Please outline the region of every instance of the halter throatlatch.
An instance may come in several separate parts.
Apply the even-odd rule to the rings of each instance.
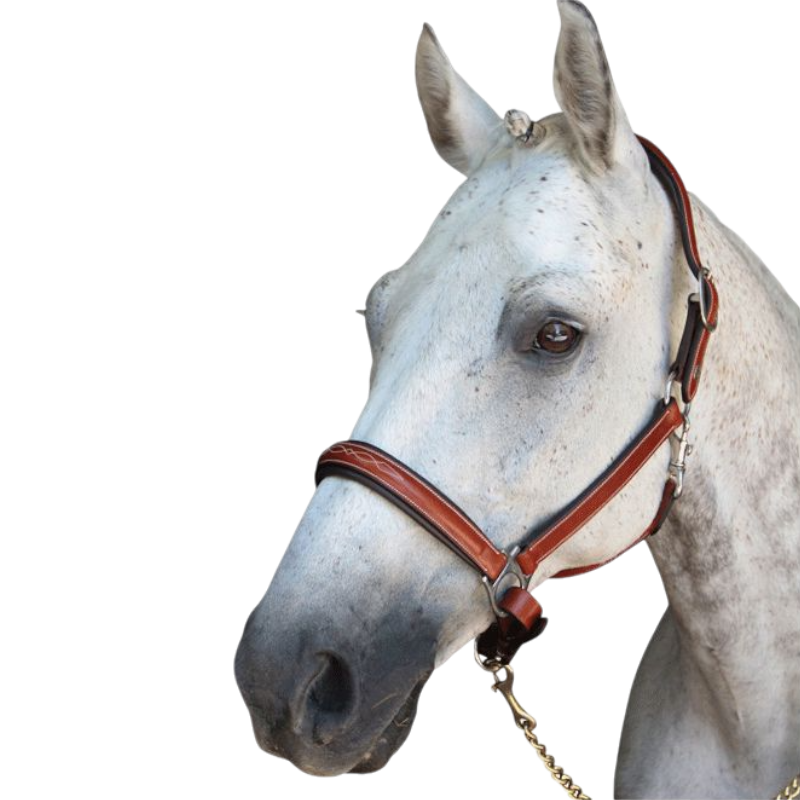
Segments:
[[[320,456],[316,473],[317,483],[332,475],[355,480],[384,496],[454,551],[482,575],[496,620],[476,641],[477,654],[494,663],[507,665],[521,645],[542,633],[546,624],[540,605],[528,590],[529,581],[541,563],[582,528],[620,492],[669,439],[673,444],[673,454],[661,502],[650,525],[626,550],[660,529],[674,501],[682,494],[686,457],[689,452],[689,407],[697,392],[708,343],[718,321],[719,297],[708,270],[703,267],[699,256],[690,200],[680,176],[664,154],[645,138],[639,137],[655,175],[662,181],[673,203],[687,262],[699,285],[689,298],[687,318],[676,359],[667,378],[665,397],[659,401],[651,421],[600,477],[543,529],[531,532],[523,546],[507,553],[498,549],[460,507],[408,466],[370,443],[346,441],[329,448]],[[607,562],[562,571],[554,577],[565,577],[591,571]],[[682,408],[672,391],[679,384]]]

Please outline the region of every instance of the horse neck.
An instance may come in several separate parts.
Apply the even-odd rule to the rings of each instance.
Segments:
[[[651,548],[664,583],[680,645],[680,667],[713,704],[728,734],[767,742],[778,751],[782,740],[795,750],[800,736],[800,638],[796,635],[800,610],[800,425],[796,407],[800,393],[800,361],[796,354],[800,336],[800,311],[753,253],[700,204],[695,202],[700,250],[706,264],[712,269],[721,297],[719,330],[711,339],[698,397],[692,408],[692,440],[697,444],[688,464],[686,489],[663,531],[652,540]],[[682,324],[682,309],[672,322],[677,331]]]

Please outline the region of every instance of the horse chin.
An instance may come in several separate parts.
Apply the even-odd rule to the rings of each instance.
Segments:
[[[347,771],[356,774],[364,774],[374,772],[383,768],[407,739],[416,716],[419,697],[424,686],[430,674],[429,672],[416,684],[391,721],[377,738],[365,756],[355,766]]]
[[[347,773],[364,774],[381,770],[407,739],[416,716],[419,697],[431,673],[427,671],[414,685],[385,726],[365,741],[360,741],[357,726],[326,744],[298,745],[297,740],[287,739],[275,733],[282,728],[283,720],[275,720],[270,725],[262,711],[250,708],[255,736],[259,747],[269,754],[289,760],[295,767],[308,774],[323,777],[331,777]]]

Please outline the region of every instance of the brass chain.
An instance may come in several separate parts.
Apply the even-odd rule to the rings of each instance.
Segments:
[[[776,796],[775,800],[796,800],[796,798],[800,797],[800,774],[798,774],[788,786],[780,793]]]
[[[556,762],[556,757],[547,751],[547,746],[536,734],[537,719],[523,708],[513,691],[514,679],[514,667],[496,660],[486,661],[478,654],[477,639],[472,650],[472,655],[477,665],[485,672],[492,676],[491,690],[503,696],[514,717],[514,722],[550,777],[566,795],[574,800],[592,800],[569,773]],[[799,775],[773,800],[796,800],[800,795],[800,775]]]
[[[514,722],[551,778],[567,796],[575,800],[592,800],[569,773],[556,761],[556,757],[547,751],[547,746],[536,734],[536,718],[524,709],[514,693],[514,667],[496,660],[485,661],[479,654],[476,640],[472,653],[475,662],[484,672],[488,672],[492,677],[492,691],[502,695],[514,717]]]
[[[540,742],[536,734],[528,724],[523,724],[522,729],[526,738],[531,745],[536,750],[537,754],[553,777],[565,790],[569,795],[577,800],[590,800],[589,796],[585,794],[581,787],[575,783],[570,775],[564,772],[563,768],[555,764],[554,756],[547,753],[546,746]]]

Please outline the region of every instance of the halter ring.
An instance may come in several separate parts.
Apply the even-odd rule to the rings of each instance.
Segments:
[[[527,589],[529,578],[523,572],[516,559],[521,547],[515,546],[510,553],[506,553],[506,563],[498,576],[493,582],[486,576],[482,576],[482,583],[487,592],[492,609],[499,619],[510,615],[499,607],[499,599],[506,590],[511,587],[506,579],[513,578],[520,589]]]

